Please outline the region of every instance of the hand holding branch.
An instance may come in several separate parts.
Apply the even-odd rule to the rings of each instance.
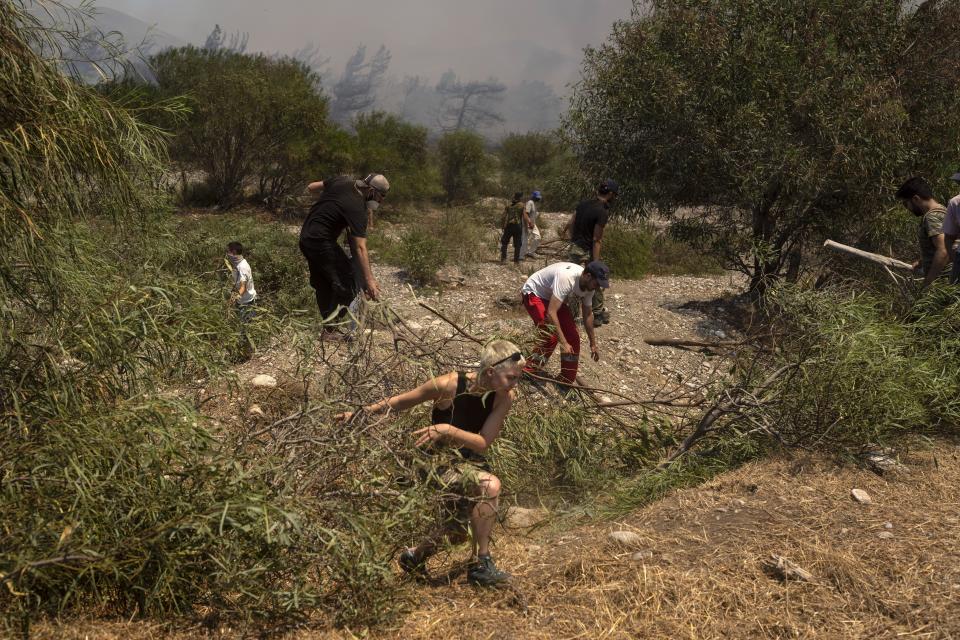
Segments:
[[[417,437],[415,444],[418,447],[440,441],[450,433],[451,426],[447,424],[435,424],[414,431],[413,435]]]

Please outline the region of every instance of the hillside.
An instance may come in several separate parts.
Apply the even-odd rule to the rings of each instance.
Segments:
[[[467,549],[460,546],[431,563],[434,585],[409,585],[403,594],[408,612],[396,624],[370,631],[370,637],[394,638],[757,637],[953,637],[960,629],[958,554],[960,511],[960,451],[954,442],[917,443],[895,470],[882,476],[854,465],[840,466],[826,458],[797,451],[724,473],[704,485],[675,491],[659,501],[610,521],[595,514],[617,511],[616,496],[596,495],[584,510],[506,508],[494,544],[500,564],[515,575],[510,588],[480,592],[465,584],[462,572]],[[642,339],[649,336],[710,340],[737,335],[730,322],[742,282],[728,274],[709,276],[657,276],[615,283],[609,295],[614,322],[599,332],[604,357],[600,363],[584,362],[582,376],[587,383],[626,395],[646,397],[668,387],[702,384],[720,363],[713,356],[647,345]],[[401,269],[380,263],[375,268],[386,298],[414,331],[433,340],[456,334],[454,327],[418,303],[423,302],[465,330],[481,336],[526,331],[529,320],[508,298],[537,263],[527,262],[521,270],[499,263],[491,259],[468,265],[451,278],[459,285],[438,291],[410,289]],[[283,416],[309,384],[296,384],[294,348],[279,342],[233,370],[241,388],[210,380],[196,390],[212,400],[202,410],[228,430],[261,430],[251,404],[272,420]],[[96,638],[202,637],[204,626],[97,622],[40,626],[37,637]],[[319,621],[269,630],[272,634],[297,638],[356,637]],[[769,565],[773,556],[780,556],[813,575],[808,581],[784,580]],[[559,401],[553,391],[522,386],[524,406],[546,406]],[[242,391],[246,381],[264,372],[281,380],[277,389],[268,393]],[[223,638],[246,633],[237,621],[215,620],[212,625]],[[859,504],[850,497],[854,487],[869,492],[872,504]],[[548,214],[551,228],[559,228],[562,214]],[[389,225],[378,233],[396,233]]]

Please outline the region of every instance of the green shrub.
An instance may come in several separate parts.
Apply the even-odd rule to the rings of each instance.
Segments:
[[[441,178],[447,204],[472,201],[478,196],[484,185],[487,164],[483,138],[478,134],[467,131],[459,131],[445,134],[438,142],[438,150]]]
[[[892,300],[858,292],[859,284],[849,283],[822,290],[808,290],[796,287],[780,287],[770,292],[769,321],[778,330],[777,348],[763,370],[744,368],[737,373],[745,380],[763,379],[768,372],[788,367],[765,394],[767,399],[760,411],[767,425],[778,434],[778,440],[791,446],[816,447],[841,455],[856,454],[865,448],[900,443],[906,434],[923,434],[960,421],[960,374],[956,367],[944,366],[960,356],[960,323],[957,319],[960,303],[954,289],[942,286],[928,293],[906,318],[898,314]]]
[[[436,272],[446,264],[447,256],[445,244],[436,235],[428,230],[418,228],[410,230],[403,234],[398,243],[396,256],[398,263],[406,272],[411,279],[422,284],[430,284],[436,282]]]
[[[639,279],[646,275],[650,268],[652,239],[650,231],[643,227],[634,227],[618,224],[613,224],[608,226],[604,233],[601,256],[611,269],[612,277],[619,279]]]
[[[426,128],[408,123],[394,115],[380,112],[359,115],[354,124],[356,134],[354,163],[359,175],[385,172],[391,183],[389,203],[424,202],[441,195],[439,173],[435,160],[430,153],[427,140],[428,132]]]
[[[495,235],[491,230],[496,227],[490,224],[490,216],[487,210],[473,206],[448,209],[444,211],[438,223],[432,227],[436,236],[446,248],[447,260],[463,269],[467,269],[476,263],[491,258],[496,246]]]
[[[668,233],[662,233],[654,236],[651,249],[650,273],[658,275],[689,275],[693,276],[716,275],[724,272],[722,262],[716,255],[699,250],[689,244],[674,238]]]

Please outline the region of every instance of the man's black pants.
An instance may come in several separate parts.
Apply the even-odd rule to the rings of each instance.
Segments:
[[[519,262],[520,258],[521,240],[522,229],[520,223],[510,223],[505,226],[503,230],[503,234],[501,238],[501,251],[500,260],[505,262],[507,253],[507,248],[512,238],[514,253],[514,262]]]
[[[341,247],[336,242],[325,242],[307,245],[301,242],[299,246],[308,263],[310,275],[310,285],[314,289],[318,308],[323,317],[327,318],[341,306],[341,312],[337,317],[339,318],[346,313],[346,309],[356,296],[357,291],[352,264]]]

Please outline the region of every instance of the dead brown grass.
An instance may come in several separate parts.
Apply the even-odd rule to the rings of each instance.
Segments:
[[[907,469],[887,478],[853,467],[838,467],[820,458],[784,459],[753,463],[695,489],[683,490],[620,521],[524,538],[516,534],[501,535],[494,550],[500,564],[516,576],[510,589],[483,592],[465,585],[460,575],[450,586],[412,586],[409,595],[414,608],[397,629],[373,631],[370,636],[389,638],[866,638],[952,638],[960,635],[960,447],[942,442],[907,459]],[[65,627],[47,625],[38,630],[37,638],[185,638],[203,635],[200,629],[185,629],[166,636],[158,626],[88,624]],[[782,555],[814,575],[812,582],[779,581],[763,569],[771,554]],[[641,536],[635,548],[627,548],[607,538],[610,530],[630,530]],[[351,633],[301,629],[286,634],[292,638],[351,637]],[[849,497],[854,486],[868,491],[874,502],[860,505]],[[235,635],[223,627],[215,635]],[[888,530],[893,538],[877,537]]]

